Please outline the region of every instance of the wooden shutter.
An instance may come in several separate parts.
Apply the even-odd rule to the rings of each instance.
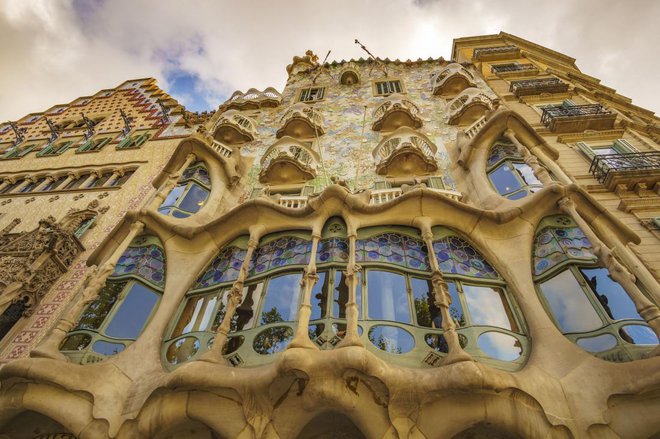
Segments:
[[[307,185],[303,187],[301,191],[301,196],[308,196],[314,193],[314,186],[308,185]]]
[[[618,139],[614,141],[613,148],[618,152],[623,154],[628,153],[635,153],[639,152],[634,146],[627,141],[623,139]]]
[[[591,159],[593,159],[594,155],[595,155],[592,149],[586,143],[582,142],[577,142],[577,146],[582,152],[586,156]]]
[[[428,185],[430,188],[439,189],[445,189],[445,186],[442,177],[437,176],[433,176],[428,178]]]
[[[135,141],[134,147],[139,147],[143,144],[149,139],[150,135],[147,133],[146,133],[142,135]]]

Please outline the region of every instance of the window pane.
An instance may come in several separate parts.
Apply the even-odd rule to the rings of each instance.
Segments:
[[[87,308],[82,314],[77,325],[76,329],[84,329],[97,330],[101,325],[112,308],[121,292],[125,286],[127,282],[116,283],[112,282],[108,282],[101,290],[96,298]]]
[[[515,176],[512,169],[508,163],[504,163],[488,174],[489,178],[498,192],[502,195],[504,195],[514,191],[522,187],[521,184]]]
[[[312,290],[310,299],[311,303],[311,313],[310,320],[320,319],[326,317],[327,313],[327,303],[328,279],[329,277],[327,272],[318,272],[319,279],[315,284]]]
[[[592,152],[593,151],[595,155],[603,155],[618,154],[618,151],[611,147],[604,147],[602,148],[592,148]]]
[[[335,272],[333,300],[333,317],[342,318],[346,318],[346,305],[349,299],[349,288],[347,284],[347,276],[343,271],[337,270]],[[358,312],[358,319],[361,319],[361,288],[362,279],[361,274],[357,273],[356,301]]]
[[[181,209],[192,213],[197,212],[201,208],[208,197],[208,191],[197,184],[193,183],[184,198],[179,205]]]
[[[296,319],[298,307],[298,301],[300,290],[301,273],[296,273],[275,277],[270,279],[262,308],[260,323],[262,325],[276,322],[293,321]]]
[[[176,187],[172,189],[172,190],[164,201],[161,206],[161,208],[165,206],[173,206],[185,190],[185,186],[176,186]]]
[[[449,311],[452,318],[454,322],[457,327],[462,327],[466,326],[466,323],[464,313],[459,297],[459,293],[456,284],[452,282],[447,283],[452,302],[449,307]]]
[[[370,270],[367,275],[368,289],[368,304],[369,318],[377,320],[390,320],[405,323],[410,323],[410,312],[404,276],[395,273],[383,271]]]
[[[411,281],[412,291],[416,316],[418,325],[426,327],[441,328],[442,320],[439,309],[435,304],[435,297],[433,291],[433,286],[431,280],[425,279],[412,278]]]
[[[570,270],[566,270],[558,275],[538,285],[540,289],[549,305],[556,320],[563,333],[592,331],[603,326],[602,322],[585,294],[583,290]]]
[[[515,323],[502,296],[502,291],[498,288],[484,287],[464,284],[463,289],[473,325],[485,325],[499,327],[515,331],[517,330]]]
[[[621,285],[611,278],[606,268],[593,268],[591,269],[580,269],[587,282],[591,288],[602,307],[610,318],[616,320],[629,318],[642,320],[641,316],[637,313],[635,305]]]
[[[246,286],[243,291],[243,302],[237,307],[234,318],[232,320],[231,328],[232,332],[251,328],[253,325],[256,309],[262,294],[263,286],[263,282]]]
[[[141,284],[135,283],[121,304],[119,309],[113,317],[105,332],[107,336],[118,338],[136,339],[141,332],[155,305],[159,299],[159,295]]]
[[[533,170],[530,166],[524,163],[513,163],[513,165],[520,176],[524,182],[528,185],[542,185],[541,181],[534,175]]]

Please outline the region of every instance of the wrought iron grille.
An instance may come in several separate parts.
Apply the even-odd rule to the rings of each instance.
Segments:
[[[499,53],[513,52],[517,50],[517,46],[500,46],[496,47],[478,48],[474,50],[474,58],[477,59],[481,56]]]
[[[544,106],[541,121],[547,127],[549,127],[553,120],[557,118],[591,116],[612,114],[612,112],[605,109],[601,104],[592,104],[588,105],[555,106]]]
[[[518,71],[531,70],[535,70],[536,66],[532,64],[524,64],[510,63],[508,64],[493,65],[491,68],[493,73],[500,73]]]
[[[589,171],[599,182],[603,183],[611,172],[620,172],[644,170],[660,170],[660,151],[654,152],[617,154],[597,155],[593,158]]]
[[[557,78],[545,78],[541,79],[535,79],[515,81],[511,82],[509,91],[516,93],[520,90],[525,89],[536,89],[540,91],[565,91],[568,89],[568,85]]]

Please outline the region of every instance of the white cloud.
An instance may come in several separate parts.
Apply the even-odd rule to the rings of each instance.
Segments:
[[[358,57],[365,55],[352,41],[357,37],[377,56],[394,58],[449,57],[453,38],[506,31],[574,57],[583,72],[601,79],[603,83],[632,98],[635,103],[653,110],[659,110],[660,83],[653,80],[655,69],[660,66],[654,45],[660,38],[660,31],[655,22],[660,13],[660,2],[649,0],[635,2],[634,6],[616,0],[554,1],[496,0],[485,2],[467,2],[455,0],[361,1],[337,0],[329,8],[327,2],[298,0],[285,2],[259,1],[199,1],[194,3],[166,0],[155,2],[143,0],[0,0],[0,51],[3,67],[0,71],[0,120],[14,119],[104,88],[115,86],[127,79],[148,76],[157,77],[162,88],[169,89],[168,73],[175,69],[182,69],[198,77],[197,90],[213,109],[235,89],[275,87],[281,90],[286,80],[285,67],[293,57],[311,48],[322,57],[332,49],[331,59]]]

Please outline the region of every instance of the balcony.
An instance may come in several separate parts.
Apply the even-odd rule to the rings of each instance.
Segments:
[[[280,184],[284,184],[303,183],[316,177],[318,165],[320,161],[319,155],[308,146],[289,136],[285,136],[279,140],[268,149],[261,159],[261,171],[259,175],[259,181],[263,184],[275,185]]]
[[[214,140],[211,146],[213,150],[214,150],[221,156],[226,158],[230,158],[231,157],[233,152],[232,149],[225,145],[215,140]]]
[[[516,58],[520,57],[520,49],[515,46],[499,46],[495,47],[476,48],[474,51],[473,56],[473,61],[490,61],[508,59]]]
[[[486,123],[487,122],[485,116],[483,116],[480,118],[467,128],[465,130],[466,136],[470,139],[474,138],[476,135]]]
[[[450,63],[433,78],[433,94],[441,96],[454,96],[467,88],[476,86],[472,73],[460,64],[456,63]]]
[[[422,126],[422,119],[419,117],[420,111],[418,107],[403,95],[397,93],[389,95],[382,104],[374,111],[373,116],[374,121],[372,127],[373,131],[392,131],[400,127],[406,126],[413,128],[418,128]]]
[[[581,132],[588,130],[608,130],[613,128],[616,117],[616,114],[606,109],[600,104],[592,104],[590,105],[566,105],[550,106],[544,107],[541,119],[541,123],[554,133]]]
[[[340,83],[344,85],[350,85],[359,84],[360,80],[359,72],[356,64],[352,62],[348,62],[350,63],[345,64],[341,70],[340,75]]]
[[[296,209],[301,209],[307,206],[308,196],[281,196],[278,201],[279,205],[284,207]]]
[[[381,175],[385,175],[393,177],[400,176],[423,175],[437,171],[437,163],[435,159],[435,155],[437,151],[437,147],[423,135],[408,127],[402,127],[384,139],[377,145],[372,154],[376,162],[376,172]]]
[[[370,189],[370,195],[369,204],[374,205],[386,203],[391,201],[401,196],[403,192],[401,188],[388,188],[384,189]],[[449,190],[428,188],[430,190],[457,201],[461,201],[462,194],[459,192]]]
[[[212,132],[215,140],[225,144],[231,145],[242,144],[254,140],[254,136],[256,132],[256,124],[252,119],[242,114],[236,110],[229,110],[222,114],[214,126]]]
[[[511,82],[509,91],[513,93],[517,97],[532,95],[536,95],[544,93],[565,93],[568,89],[568,85],[557,78],[545,78],[541,79],[537,79],[514,81]]]
[[[492,73],[497,74],[504,77],[513,76],[533,76],[539,74],[539,69],[535,65],[531,64],[507,63],[509,64],[503,64],[495,65],[491,66]]]
[[[296,138],[315,138],[316,136],[324,134],[323,123],[323,118],[315,108],[301,102],[290,107],[280,120],[282,125],[276,134],[277,139],[286,136],[290,136]]]
[[[660,181],[660,151],[650,152],[598,155],[593,158],[589,171],[596,179],[610,190],[615,190],[617,186],[623,184],[631,188],[640,183],[644,184],[651,189]]]
[[[485,115],[486,111],[493,109],[493,102],[490,97],[485,94],[482,90],[472,87],[465,90],[455,98],[449,102],[449,118],[448,123],[451,125],[459,125],[464,126],[472,124]]]
[[[227,101],[221,105],[220,110],[224,110],[237,109],[241,110],[248,109],[254,109],[279,106],[281,102],[281,94],[271,87],[267,87],[264,91],[259,91],[253,88],[249,89],[246,93],[239,91],[235,91]]]

